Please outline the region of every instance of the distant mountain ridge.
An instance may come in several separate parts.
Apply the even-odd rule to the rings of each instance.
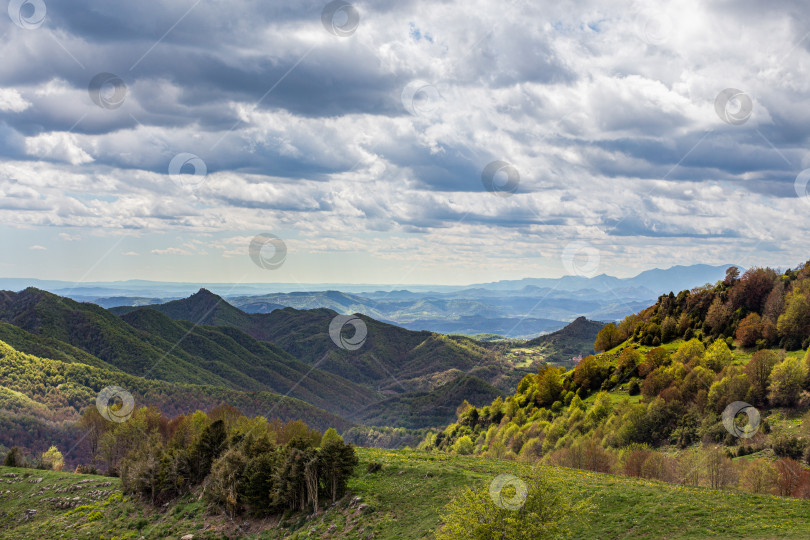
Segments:
[[[164,283],[139,280],[117,282],[73,284],[66,282],[13,279],[0,279],[0,287],[19,289],[29,284],[80,301],[93,302],[104,307],[153,305],[184,298],[202,288],[226,298],[229,303],[247,313],[267,313],[287,307],[302,309],[327,308],[343,314],[360,313],[377,320],[412,330],[424,330],[447,334],[498,334],[515,338],[530,338],[560,329],[579,316],[602,321],[618,320],[650,305],[661,294],[715,282],[723,278],[727,266],[700,265],[677,266],[664,270],[648,270],[630,278],[620,278],[604,275],[593,277],[567,276],[560,278],[531,278],[461,286],[404,286],[312,284],[292,286],[288,284],[221,284]]]
[[[685,290],[708,283],[713,284],[722,278],[727,268],[737,266],[742,273],[745,269],[739,265],[729,264],[715,266],[704,264],[697,264],[688,266],[678,265],[665,269],[652,269],[644,271],[633,277],[627,278],[620,278],[602,274],[590,278],[581,276],[566,276],[559,278],[526,278],[519,280],[509,280],[471,285],[470,288],[482,288],[492,290],[516,290],[531,286],[541,288],[554,288],[558,290],[577,291],[586,289],[627,288],[647,289],[651,294],[661,294],[665,292]]]

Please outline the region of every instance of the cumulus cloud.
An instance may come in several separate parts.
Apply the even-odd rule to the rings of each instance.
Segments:
[[[6,160],[0,163],[0,222],[11,226],[76,227],[198,234],[233,233],[214,250],[194,243],[151,250],[153,254],[205,254],[228,258],[242,253],[252,234],[269,230],[291,230],[290,253],[365,252],[384,260],[416,258],[438,265],[488,265],[517,271],[526,257],[558,258],[568,243],[580,240],[600,248],[603,264],[660,265],[707,261],[758,264],[794,263],[806,257],[804,208],[793,187],[797,173],[810,165],[810,78],[810,47],[804,37],[807,18],[799,1],[763,7],[751,2],[679,0],[663,5],[651,2],[505,2],[358,2],[362,20],[355,34],[344,39],[325,32],[319,16],[323,3],[307,1],[289,5],[244,1],[190,5],[166,1],[111,6],[95,0],[81,0],[68,6],[50,3],[45,27],[28,32],[12,26],[0,49],[0,138]],[[489,193],[481,173],[492,161],[505,160],[519,171],[520,181],[510,198]],[[750,117],[735,126],[716,113],[716,98],[726,88],[738,88],[751,99]],[[169,176],[169,163],[180,153],[192,153],[205,163],[207,175],[190,185]],[[88,87],[98,73],[111,73],[102,89]]]
[[[0,88],[0,111],[5,112],[21,112],[27,109],[31,104],[23,98],[17,90],[13,88]]]

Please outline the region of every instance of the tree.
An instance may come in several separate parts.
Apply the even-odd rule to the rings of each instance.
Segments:
[[[41,461],[43,465],[55,471],[61,471],[64,466],[64,461],[62,453],[58,450],[56,446],[52,445],[47,451],[42,454]]]
[[[212,465],[206,484],[205,494],[208,499],[224,508],[232,519],[241,509],[244,503],[243,498],[244,489],[242,485],[244,474],[248,461],[244,448],[240,445],[229,449],[216,459]],[[267,501],[269,504],[269,492]]]
[[[609,363],[603,358],[591,355],[586,357],[578,363],[574,370],[573,380],[578,386],[587,390],[598,389],[606,378],[608,378]]]
[[[747,348],[753,347],[762,337],[763,331],[761,317],[756,313],[751,313],[740,322],[736,332],[736,337],[742,347]]]
[[[683,343],[672,356],[672,360],[685,364],[689,363],[696,359],[702,359],[705,352],[705,347],[701,341],[695,338]]]
[[[740,274],[739,270],[736,266],[732,266],[727,269],[725,274],[724,283],[727,285],[733,285],[738,279]]]
[[[729,294],[729,299],[732,311],[742,307],[745,311],[761,313],[765,302],[779,277],[774,270],[767,268],[751,268],[744,273],[742,277],[732,288]]]
[[[634,372],[636,368],[640,365],[643,360],[643,358],[636,348],[625,348],[621,353],[617,361],[617,370],[621,376],[627,376]]]
[[[720,297],[716,297],[709,308],[705,320],[706,325],[710,328],[713,334],[717,335],[723,332],[728,324],[733,311],[731,306],[721,300]]]
[[[705,472],[710,484],[713,489],[722,489],[732,484],[736,483],[736,476],[732,461],[723,449],[715,447],[707,452]]]
[[[677,323],[673,317],[669,316],[664,319],[661,328],[661,339],[663,343],[666,343],[677,337]]]
[[[327,493],[333,502],[342,497],[345,492],[348,480],[352,474],[359,461],[353,446],[345,444],[341,441],[336,441],[332,440],[322,445],[320,451],[320,469],[322,472]]]
[[[772,371],[769,378],[769,398],[772,404],[785,406],[789,407],[795,405],[798,400],[802,387],[807,375],[806,369],[802,361],[797,358],[790,357],[775,366]]]
[[[474,449],[474,444],[470,437],[466,435],[458,438],[452,447],[453,452],[460,455],[469,455],[473,453]]]
[[[776,469],[770,461],[763,459],[753,459],[745,465],[739,479],[739,487],[747,492],[758,494],[766,494],[772,492],[776,483],[777,476]]]
[[[716,372],[720,372],[725,367],[730,364],[733,359],[733,356],[725,341],[717,338],[706,351],[705,356],[706,366]]]
[[[783,312],[785,303],[785,286],[783,280],[778,280],[771,292],[766,300],[763,310],[763,318],[775,324],[780,314]]]
[[[535,399],[535,403],[541,407],[547,407],[559,399],[563,389],[561,377],[561,370],[552,366],[545,366],[540,371],[536,377],[537,383],[537,393]]]
[[[516,478],[509,479],[502,488],[481,486],[478,490],[468,487],[454,497],[441,514],[443,525],[436,533],[437,540],[465,540],[523,538],[538,540],[567,538],[572,535],[568,524],[574,519],[583,519],[586,510],[582,505],[572,506],[558,489],[542,478],[542,469],[536,469],[526,481]]]
[[[802,342],[810,333],[810,302],[807,297],[799,291],[794,291],[787,296],[787,306],[784,313],[778,318],[777,329],[779,333],[785,340],[785,347],[791,350],[797,349],[801,346]]]
[[[741,368],[735,366],[727,369],[723,378],[711,385],[708,396],[708,406],[718,413],[722,411],[731,403],[735,401],[741,401],[745,399],[750,388],[748,380]]]
[[[213,463],[227,447],[226,441],[227,437],[224,421],[220,419],[213,422],[204,429],[199,439],[192,448],[190,454],[192,477],[192,482],[196,484],[201,482],[209,473]]]
[[[86,440],[89,446],[91,456],[95,459],[98,454],[100,441],[102,437],[111,427],[110,423],[100,414],[96,406],[89,406],[84,411],[77,425],[84,430],[86,434]]]
[[[337,432],[334,428],[329,428],[324,434],[320,442],[321,446],[322,446],[331,442],[338,441],[343,444],[344,440]]]
[[[20,447],[14,446],[9,451],[6,455],[3,462],[3,466],[12,467],[25,467],[26,463],[25,458]]]
[[[767,395],[769,378],[774,367],[779,361],[777,354],[770,350],[761,350],[754,354],[744,370],[751,386],[752,399],[759,404],[763,404]]]
[[[646,377],[651,372],[658,368],[668,365],[670,362],[670,355],[663,347],[657,347],[650,350],[646,353],[642,362],[639,366],[639,376]]]
[[[597,352],[603,352],[613,348],[623,342],[624,339],[614,323],[609,323],[602,328],[598,333],[594,345],[594,350]]]

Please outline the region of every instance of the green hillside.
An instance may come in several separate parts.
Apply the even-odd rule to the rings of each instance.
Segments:
[[[136,327],[164,337],[171,342],[181,335],[163,328],[172,326],[158,320],[153,324],[135,323],[148,312],[159,312],[175,320],[204,325],[215,325],[221,329],[231,328],[240,330],[254,338],[275,346],[274,350],[281,351],[321,370],[366,387],[367,391],[379,392],[383,395],[374,403],[359,404],[351,411],[339,410],[353,420],[370,423],[412,427],[424,427],[442,425],[453,419],[454,404],[448,401],[441,387],[453,381],[465,381],[458,388],[471,390],[469,396],[454,392],[453,397],[478,402],[513,390],[527,371],[507,361],[497,352],[470,338],[411,331],[359,315],[369,331],[361,348],[355,351],[343,350],[336,346],[328,332],[330,322],[338,313],[325,308],[308,310],[286,308],[267,313],[244,313],[208,291],[202,290],[188,298],[143,308],[122,307],[111,310]],[[426,403],[434,403],[439,407],[431,415],[414,412],[424,410]],[[184,341],[177,349],[185,350]]]
[[[187,496],[162,508],[154,508],[122,494],[118,478],[0,467],[0,538],[178,538],[191,533],[195,539],[246,538],[339,538],[414,539],[431,538],[441,523],[439,513],[462,487],[485,488],[497,474],[529,475],[531,465],[517,462],[409,451],[358,449],[360,462],[349,484],[349,492],[337,505],[314,517],[292,514],[280,519],[231,519],[220,513],[210,513],[196,495]],[[744,539],[802,539],[810,536],[810,501],[691,487],[556,467],[545,467],[542,475],[575,502],[587,502],[589,512],[572,518],[572,538],[628,539],[663,538],[672,540],[705,538]],[[370,463],[381,464],[381,471],[368,472]]]
[[[0,440],[0,444],[9,447],[16,444],[35,452],[42,452],[51,444],[55,443],[62,448],[73,448],[81,439],[73,426],[82,410],[95,405],[96,395],[107,386],[119,386],[131,393],[137,406],[154,406],[172,416],[192,412],[198,409],[206,410],[220,404],[227,403],[250,415],[266,415],[284,420],[301,419],[314,428],[324,430],[332,426],[342,431],[354,425],[351,422],[297,399],[267,392],[246,392],[220,387],[167,382],[141,378],[118,371],[94,367],[84,364],[45,359],[17,351],[0,340]],[[82,462],[83,448],[80,444],[69,457],[70,463]]]
[[[173,382],[219,386],[237,390],[288,394],[322,408],[326,407],[339,414],[346,414],[379,401],[379,396],[374,391],[308,365],[270,343],[258,341],[234,328],[196,325],[183,321],[175,321],[161,313],[150,309],[140,309],[119,318],[93,304],[79,303],[33,289],[28,289],[18,294],[11,293],[0,309],[0,318],[9,322],[0,324],[0,336],[9,338],[8,343],[34,355],[120,370],[133,375]],[[22,325],[25,330],[12,325]]]
[[[511,367],[491,352],[470,339],[461,337],[449,337],[424,331],[411,331],[358,314],[368,329],[367,339],[358,351],[345,351],[337,348],[328,333],[329,323],[338,313],[324,308],[305,310],[286,308],[267,313],[245,313],[232,306],[220,297],[203,289],[191,297],[149,307],[173,319],[188,321],[198,324],[235,327],[257,339],[273,343],[296,358],[357,383],[376,386],[381,384],[393,388],[398,386],[393,377],[403,383],[408,379],[418,378],[452,369],[468,371],[476,367],[491,366],[497,368],[498,375],[511,371]],[[126,318],[145,308],[120,307],[110,310]],[[505,384],[515,382],[514,377]],[[499,385],[499,381],[487,381]]]
[[[422,447],[455,453],[533,461],[691,485],[810,498],[810,351],[794,350],[810,338],[810,264],[781,273],[768,269],[752,269],[740,277],[732,269],[724,282],[661,297],[657,304],[624,320],[620,325],[607,324],[598,334],[595,349],[608,351],[583,358],[574,368],[544,366],[535,374],[524,378],[513,395],[482,407],[462,406],[455,422],[439,433],[428,435]]]
[[[555,332],[537,337],[524,343],[521,348],[530,349],[533,353],[541,355],[545,362],[555,364],[563,364],[570,362],[572,358],[586,356],[594,353],[593,344],[604,323],[588,320],[584,317],[579,317],[565,327]]]

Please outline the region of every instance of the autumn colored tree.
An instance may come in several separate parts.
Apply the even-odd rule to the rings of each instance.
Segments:
[[[657,347],[647,352],[643,361],[639,367],[639,373],[642,377],[646,377],[650,373],[656,369],[668,365],[670,362],[670,355],[663,347]]]
[[[736,333],[736,338],[742,347],[747,348],[753,347],[762,338],[763,330],[761,317],[756,313],[751,313],[742,320],[738,326]]]
[[[745,272],[738,282],[733,286],[729,294],[730,307],[732,311],[742,308],[748,312],[753,312],[762,313],[765,302],[773,288],[778,278],[778,274],[773,270],[769,268],[751,268]]]
[[[755,353],[744,369],[746,375],[751,386],[751,398],[758,404],[764,404],[767,394],[770,375],[774,367],[779,361],[779,357],[774,351],[768,350],[763,350]]]
[[[728,325],[733,311],[730,305],[722,301],[718,295],[714,300],[710,306],[707,314],[705,320],[706,325],[711,329],[712,334],[717,335],[723,332]]]
[[[747,492],[758,494],[765,494],[772,493],[775,489],[777,478],[777,472],[776,468],[769,460],[761,459],[754,459],[744,464],[739,479],[739,487]]]
[[[623,342],[624,339],[614,323],[609,323],[602,328],[598,333],[594,345],[594,350],[597,352],[603,352],[613,348]]]

